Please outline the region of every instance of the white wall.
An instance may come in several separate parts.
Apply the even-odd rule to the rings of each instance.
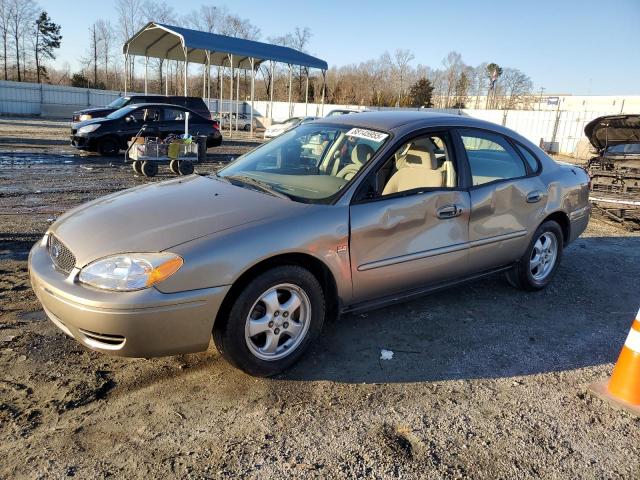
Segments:
[[[584,134],[584,126],[591,120],[599,116],[619,113],[620,104],[613,104],[619,97],[607,97],[606,101],[602,99],[598,105],[607,105],[607,108],[587,111],[581,110],[528,111],[520,110],[437,110],[454,114],[465,115],[503,125],[514,130],[538,145],[541,139],[551,152],[577,156],[584,156],[586,141]],[[91,106],[104,106],[124,92],[98,90],[52,85],[41,85],[23,82],[0,81],[0,114],[39,115],[69,118],[72,111]],[[273,102],[273,120],[281,121],[292,116],[323,116],[333,109],[340,108],[347,108],[356,110],[366,108],[349,105],[325,105],[310,103],[306,106],[302,103],[293,104],[290,112],[288,102]],[[260,117],[264,125],[269,124],[269,101],[254,101],[254,116]],[[221,111],[236,111],[236,104],[223,99]],[[250,102],[239,102],[238,111],[249,114],[250,110]],[[210,110],[215,114],[218,110],[218,100],[212,98],[209,103]],[[392,107],[384,107],[379,110],[397,110]],[[624,105],[634,104],[630,101]]]

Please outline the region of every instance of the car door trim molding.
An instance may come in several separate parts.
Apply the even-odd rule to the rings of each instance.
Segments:
[[[468,249],[469,245],[469,241],[463,243],[417,252],[410,254],[379,260],[358,266],[357,271],[366,271],[392,265],[435,256],[451,253]]]
[[[407,262],[455,252],[486,245],[503,241],[522,237],[527,235],[527,230],[521,230],[492,237],[436,248],[405,255],[375,261],[358,266],[357,270],[361,272]]]
[[[468,242],[470,248],[482,246],[506,240],[509,240],[522,237],[527,235],[527,230],[525,229],[486,238],[475,240]]]

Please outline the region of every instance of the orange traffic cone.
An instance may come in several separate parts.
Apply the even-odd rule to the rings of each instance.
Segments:
[[[617,362],[609,382],[601,382],[591,385],[590,390],[601,398],[613,403],[636,415],[640,415],[640,311],[639,311],[632,325]]]

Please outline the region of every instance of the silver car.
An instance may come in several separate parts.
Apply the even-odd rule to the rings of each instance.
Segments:
[[[72,210],[56,221],[30,253],[29,266],[33,288],[51,320],[63,331],[91,349],[120,356],[149,357],[207,350],[211,335],[224,358],[251,375],[273,375],[294,364],[321,330],[324,320],[348,312],[372,308],[501,271],[515,287],[535,291],[548,285],[559,266],[564,247],[583,232],[589,220],[588,177],[580,167],[556,163],[535,145],[507,128],[465,117],[419,112],[377,112],[323,119],[300,126],[246,154],[213,176],[194,175],[112,194]]]

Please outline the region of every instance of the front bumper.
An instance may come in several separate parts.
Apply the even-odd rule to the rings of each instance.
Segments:
[[[86,136],[81,135],[77,135],[71,134],[70,137],[70,142],[72,146],[81,150],[95,150],[96,145],[94,139]]]
[[[108,354],[129,357],[151,357],[203,351],[208,348],[214,321],[220,306],[230,287],[226,286],[176,293],[166,294],[152,288],[131,292],[112,292],[95,289],[77,282],[78,272],[75,268],[68,277],[55,268],[42,241],[33,247],[29,256],[29,271],[33,289],[47,314],[54,324],[67,334],[88,348]]]

